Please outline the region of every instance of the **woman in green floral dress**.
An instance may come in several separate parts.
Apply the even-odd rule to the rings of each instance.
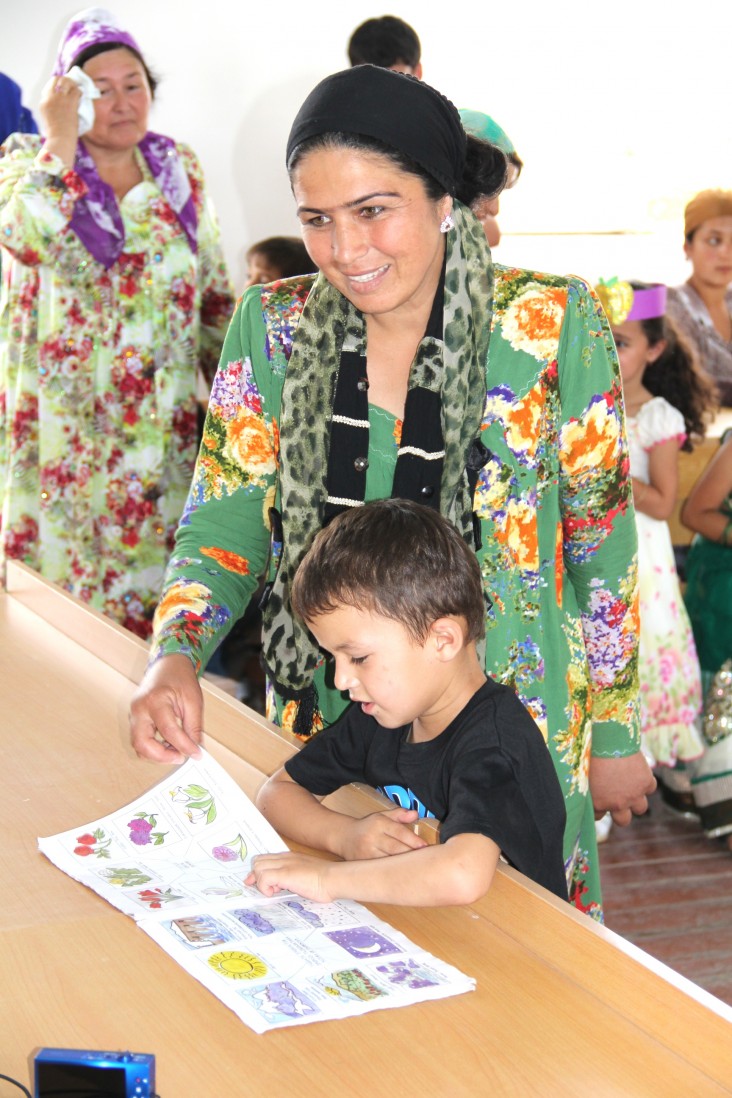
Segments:
[[[468,209],[475,196],[500,188],[506,165],[489,146],[467,139],[453,105],[428,85],[388,71],[362,65],[324,80],[302,106],[289,139],[288,164],[304,241],[321,274],[249,289],[234,315],[215,382],[197,468],[156,619],[153,659],[132,707],[132,741],[139,755],[170,763],[195,752],[201,735],[201,698],[195,675],[243,609],[260,576],[270,579],[263,643],[273,720],[302,736],[333,722],[349,702],[329,681],[329,666],[288,608],[288,588],[309,539],[332,514],[366,500],[397,494],[440,508],[475,548],[483,571],[486,599],[485,672],[512,685],[548,740],[567,805],[566,866],[572,901],[595,917],[601,917],[593,814],[611,810],[620,824],[645,809],[654,780],[639,750],[635,533],[617,359],[601,305],[582,281],[493,266],[481,225]]]

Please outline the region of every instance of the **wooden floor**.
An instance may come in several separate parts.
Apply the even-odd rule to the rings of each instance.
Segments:
[[[637,819],[627,828],[613,828],[600,850],[606,925],[728,1004],[732,1006],[732,854],[723,840],[707,840],[697,819],[688,819],[671,811],[656,792],[651,799],[651,815]]]

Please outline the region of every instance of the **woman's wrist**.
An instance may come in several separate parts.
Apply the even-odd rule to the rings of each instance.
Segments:
[[[36,167],[52,175],[61,176],[73,166],[75,157],[76,142],[73,146],[46,139],[36,158]]]

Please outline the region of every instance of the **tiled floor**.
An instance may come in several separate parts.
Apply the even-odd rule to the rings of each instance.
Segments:
[[[697,820],[684,818],[672,812],[656,793],[651,799],[651,815],[637,819],[627,828],[614,828],[600,850],[606,925],[727,1003],[732,1006],[732,853],[723,841],[706,839]]]

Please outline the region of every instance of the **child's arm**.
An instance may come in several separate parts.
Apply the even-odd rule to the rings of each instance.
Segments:
[[[261,855],[253,859],[252,869],[245,883],[255,884],[264,895],[271,896],[282,890],[290,890],[307,899],[322,902],[347,899],[370,903],[383,903],[416,906],[442,906],[474,903],[486,893],[492,881],[500,854],[498,845],[485,836],[477,833],[462,833],[451,838],[443,844],[410,851],[394,857],[343,862],[331,862],[305,855],[293,854]]]
[[[634,501],[636,510],[658,520],[667,520],[671,515],[677,499],[679,479],[678,468],[678,454],[680,446],[677,438],[670,438],[654,446],[649,453],[649,484],[632,477]]]
[[[732,491],[732,434],[711,461],[693,488],[682,509],[681,521],[690,529],[701,534],[709,540],[726,544],[732,544],[732,530],[730,530],[730,515],[723,509],[723,504]]]
[[[421,848],[428,844],[411,829],[419,816],[416,811],[399,808],[374,813],[360,819],[336,812],[322,805],[319,799],[292,779],[283,767],[268,779],[257,795],[256,806],[280,834],[312,848],[328,851],[345,859],[379,858]]]

